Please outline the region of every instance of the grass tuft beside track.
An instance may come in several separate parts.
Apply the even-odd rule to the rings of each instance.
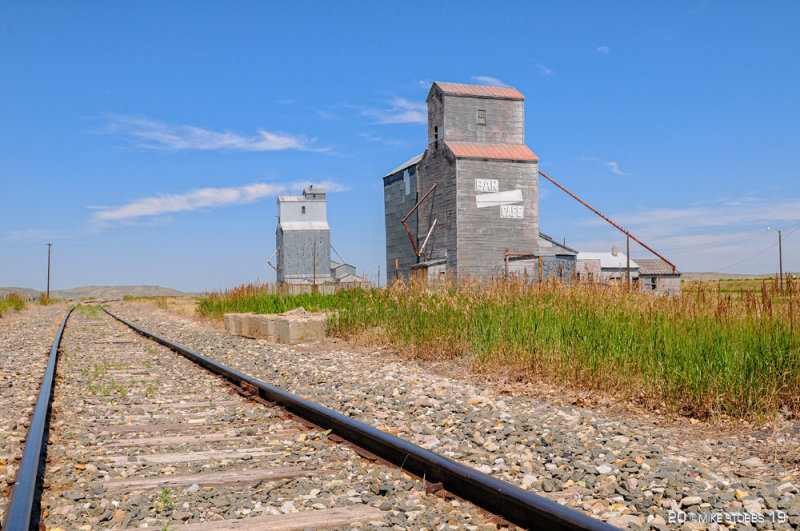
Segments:
[[[11,293],[4,297],[0,298],[0,316],[4,315],[10,311],[19,311],[23,309],[26,304],[24,300],[16,293]]]
[[[737,297],[701,284],[679,297],[658,297],[597,286],[527,285],[517,280],[500,279],[489,283],[466,283],[429,290],[401,283],[378,289],[353,289],[333,294],[286,295],[270,285],[248,285],[212,294],[199,302],[197,312],[220,318],[226,312],[278,313],[301,306],[310,311],[339,310],[330,323],[331,334],[361,341],[380,341],[411,348],[418,357],[428,359],[461,357],[480,364],[508,367],[531,379],[543,379],[567,389],[589,389],[618,394],[651,407],[675,413],[703,417],[721,415],[752,420],[766,419],[777,412],[800,414],[800,325],[798,321],[800,286],[790,279],[782,295],[775,284],[762,283],[760,293],[746,292]]]

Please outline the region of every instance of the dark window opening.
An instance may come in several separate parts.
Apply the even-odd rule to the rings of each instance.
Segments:
[[[435,149],[438,149],[438,126],[434,126],[434,141]]]
[[[306,213],[306,208],[307,207],[303,206],[301,208],[301,213],[304,214]]]
[[[477,124],[480,125],[486,125],[486,110],[478,110],[477,113]]]

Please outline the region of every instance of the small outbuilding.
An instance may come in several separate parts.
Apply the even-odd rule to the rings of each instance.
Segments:
[[[577,257],[577,278],[580,283],[598,283],[613,286],[622,286],[626,284],[630,274],[631,284],[636,285],[640,275],[638,262],[632,260],[628,263],[627,256],[623,253],[619,253],[615,245],[610,252],[578,252]]]
[[[641,292],[663,295],[681,295],[681,275],[679,271],[673,268],[663,260],[657,258],[655,259],[636,259],[636,262],[639,266],[639,284]]]

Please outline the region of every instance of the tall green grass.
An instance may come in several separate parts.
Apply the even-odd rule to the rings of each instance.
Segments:
[[[25,301],[16,293],[11,293],[4,297],[0,298],[0,316],[4,315],[10,311],[19,311],[25,307]]]
[[[421,358],[464,357],[482,364],[510,366],[531,378],[542,378],[570,389],[585,388],[617,393],[656,408],[696,416],[722,415],[759,420],[782,409],[800,413],[800,336],[797,320],[799,284],[791,281],[782,295],[764,282],[760,298],[751,293],[739,298],[702,286],[680,297],[658,297],[595,286],[568,287],[556,284],[526,285],[523,281],[502,279],[492,282],[442,286],[433,290],[402,284],[380,289],[353,289],[330,295],[317,294],[287,295],[268,286],[246,286],[210,295],[199,303],[198,312],[218,317],[227,312],[279,313],[302,305],[309,311],[338,310],[329,323],[332,335],[383,341],[410,348]]]

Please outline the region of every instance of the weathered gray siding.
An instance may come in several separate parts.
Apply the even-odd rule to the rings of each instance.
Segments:
[[[436,189],[423,201],[418,209],[418,227],[417,234],[419,245],[423,243],[433,222],[437,220],[436,225],[420,257],[420,262],[443,259],[447,260],[446,271],[451,274],[455,274],[457,265],[456,260],[456,248],[457,244],[456,233],[456,160],[440,141],[438,151],[430,146],[420,164],[418,172],[418,188],[420,200],[436,183]]]
[[[502,275],[505,268],[505,251],[535,254],[539,247],[538,198],[538,185],[537,162],[524,163],[507,161],[460,159],[457,163],[458,197],[457,252],[458,275],[485,277]],[[475,182],[477,178],[497,178],[500,192],[521,189],[523,199],[523,219],[501,218],[500,206],[477,208],[476,199]]]
[[[440,140],[462,142],[524,144],[524,102],[520,100],[509,100],[474,97],[444,95],[444,138],[440,128]],[[478,125],[477,116],[479,110],[486,110],[486,125]]]
[[[276,232],[278,274],[277,279],[279,283],[299,279],[313,280],[314,268],[316,265],[316,277],[318,282],[330,278],[330,232],[325,230],[293,230],[285,231],[279,226]]]
[[[390,283],[396,278],[395,259],[399,261],[399,276],[406,279],[410,276],[411,266],[418,262],[407,232],[400,220],[411,210],[418,200],[417,193],[417,166],[412,166],[407,169],[384,178],[385,221],[386,241],[386,267],[387,279]],[[417,234],[417,213],[415,212],[406,222],[411,229],[413,235]]]
[[[444,129],[444,96],[438,86],[434,86],[434,88],[429,96],[428,103],[428,146],[434,143],[436,129],[438,128],[439,136],[439,142],[443,141]]]
[[[578,277],[578,281],[581,283],[599,283],[602,281],[600,259],[586,259],[584,260],[578,260],[576,266],[576,270]]]
[[[639,285],[641,292],[650,293],[658,295],[681,295],[681,284],[680,275],[640,275],[639,281]],[[655,291],[651,288],[653,279],[655,280],[656,286]]]
[[[576,260],[574,256],[564,255],[559,255],[555,256],[541,256],[541,280],[539,277],[539,258],[535,257],[516,260],[510,259],[508,269],[510,275],[519,276],[524,278],[530,282],[536,282],[553,278],[565,283],[572,282],[576,268]]]

